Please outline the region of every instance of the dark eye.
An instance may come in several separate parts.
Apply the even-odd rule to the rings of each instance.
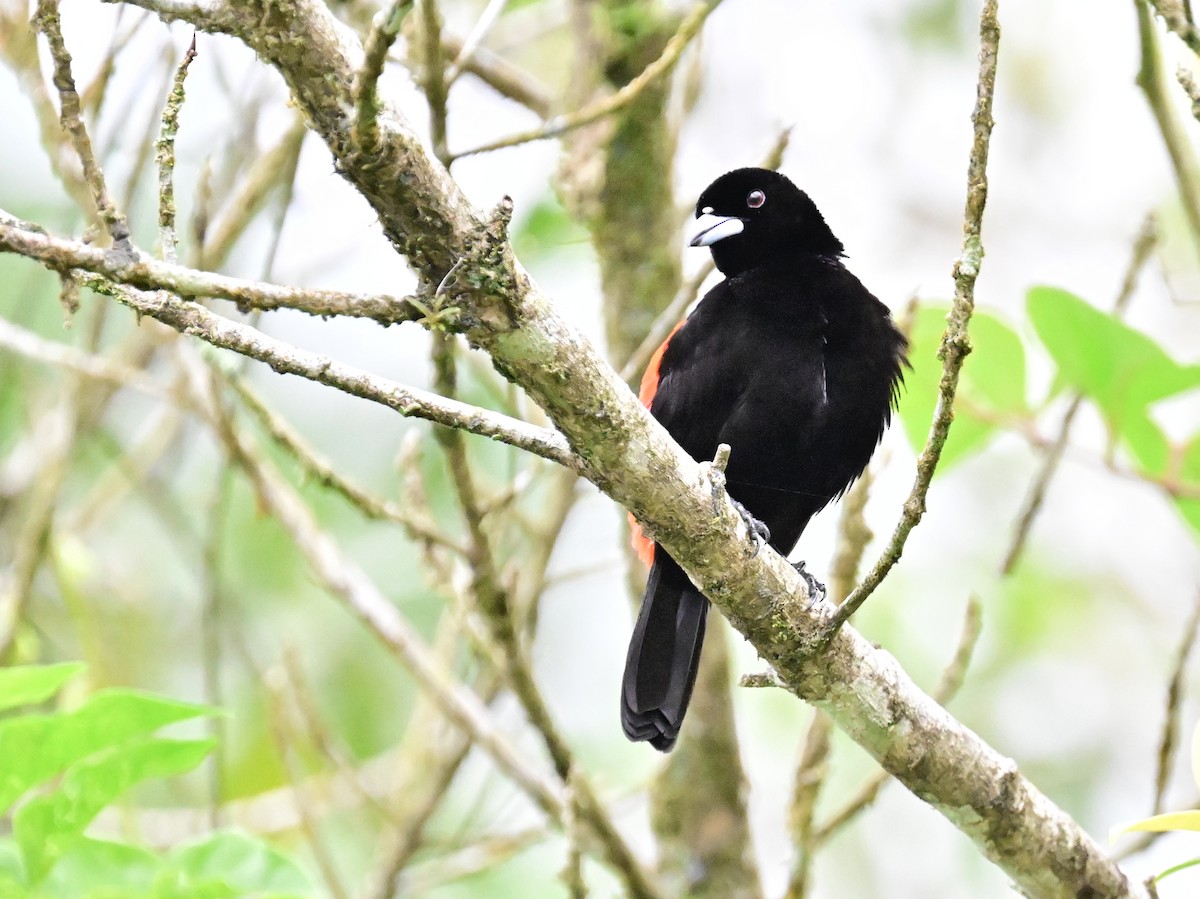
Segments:
[[[747,195],[746,202],[748,207],[756,209],[764,205],[766,198],[765,193],[760,190],[753,190]]]

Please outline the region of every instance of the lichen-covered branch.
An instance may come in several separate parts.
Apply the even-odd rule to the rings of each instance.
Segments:
[[[283,75],[296,103],[329,147],[337,166],[374,207],[385,232],[428,284],[443,284],[444,300],[462,310],[456,326],[549,414],[578,459],[579,471],[637,516],[762,655],[789,690],[819,707],[902,783],[954,823],[1028,895],[1040,897],[1145,897],[1078,825],[1021,776],[1014,763],[993,750],[915,686],[889,654],[879,651],[848,626],[828,637],[829,604],[810,604],[799,575],[774,551],[753,552],[743,524],[725,494],[666,435],[587,340],[563,320],[516,263],[507,245],[503,214],[487,219],[472,209],[443,167],[437,165],[389,103],[381,104],[379,139],[369,153],[351,141],[349,87],[362,58],[361,46],[319,0],[248,0],[202,11],[200,27],[236,35]],[[154,0],[139,1],[171,18],[196,7]],[[965,253],[959,276],[972,269]]]
[[[987,197],[987,164],[993,121],[992,112],[1000,34],[996,0],[985,0],[980,21],[979,71],[976,102],[972,117],[974,137],[968,165],[962,253],[954,264],[955,295],[938,352],[943,364],[937,403],[927,442],[917,461],[917,475],[892,536],[876,563],[835,614],[831,627],[839,627],[846,622],[880,584],[901,556],[908,536],[924,516],[926,497],[954,417],[953,406],[962,364],[972,349],[967,328],[974,309],[974,288],[984,254],[981,236],[983,214]]]
[[[421,418],[506,442],[569,467],[580,464],[557,433],[516,419],[388,380],[321,355],[291,346],[251,327],[218,316],[201,306],[166,295],[119,288],[96,277],[83,282],[98,293],[109,294],[135,311],[220,348],[231,350],[265,363],[279,373],[297,375],[386,406],[404,415]]]
[[[341,315],[370,318],[382,324],[391,324],[420,318],[424,311],[410,299],[377,294],[357,294],[330,290],[290,287],[250,281],[160,261],[133,252],[133,256],[117,253],[85,243],[56,238],[0,210],[0,252],[11,252],[39,261],[48,268],[60,273],[82,270],[102,276],[111,282],[143,290],[164,290],[184,298],[212,297],[233,301],[243,310],[264,310],[291,309],[319,316]]]

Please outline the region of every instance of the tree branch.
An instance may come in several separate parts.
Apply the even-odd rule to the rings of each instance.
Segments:
[[[917,461],[917,475],[899,521],[887,546],[866,577],[838,609],[831,626],[835,628],[844,624],[879,585],[900,558],[909,535],[924,515],[926,497],[954,416],[953,405],[962,364],[971,350],[968,327],[974,308],[974,288],[984,254],[981,238],[982,219],[987,197],[987,161],[993,123],[992,110],[1000,34],[996,0],[985,0],[981,14],[979,64],[976,104],[972,116],[974,138],[968,165],[962,253],[954,264],[955,296],[938,352],[943,362],[937,405],[926,444]]]
[[[220,348],[228,349],[265,363],[280,374],[294,374],[389,407],[404,415],[421,418],[506,442],[571,468],[581,463],[572,455],[561,436],[552,431],[497,413],[394,382],[320,355],[291,346],[251,327],[225,319],[196,304],[165,295],[117,288],[97,277],[84,282],[96,292],[111,296],[138,312]]]
[[[79,269],[99,275],[110,281],[142,290],[164,290],[183,298],[214,297],[233,301],[243,310],[269,310],[290,309],[318,316],[340,315],[369,318],[386,325],[419,319],[424,311],[410,299],[376,294],[358,294],[329,290],[291,287],[249,281],[156,260],[141,254],[130,245],[132,255],[124,255],[83,243],[56,238],[0,210],[0,252],[13,252],[38,261],[59,274]]]
[[[463,310],[462,327],[470,342],[489,352],[501,372],[521,385],[552,419],[579,458],[579,470],[615,500],[628,507],[775,669],[786,688],[819,707],[907,787],[946,816],[1031,897],[1146,897],[1141,884],[1132,884],[1084,831],[1019,774],[1015,765],[980,740],[913,684],[895,661],[847,626],[828,638],[829,604],[810,604],[799,574],[769,548],[754,554],[743,523],[730,502],[649,415],[587,340],[558,315],[516,262],[506,243],[504,214],[483,221],[443,168],[433,163],[409,127],[387,103],[380,111],[380,139],[368,153],[349,138],[349,85],[362,57],[361,47],[319,0],[248,0],[229,7],[203,27],[235,33],[282,74],[298,104],[332,151],[337,165],[373,206],[384,230],[427,283],[443,283],[446,299]],[[958,268],[962,285],[969,283],[978,264],[978,244]],[[150,7],[162,0],[138,0]]]
[[[522,132],[455,154],[453,158],[458,159],[519,145],[524,143],[556,137],[610,115],[631,103],[653,82],[671,71],[692,39],[698,34],[709,14],[720,4],[721,0],[702,0],[681,23],[679,28],[664,49],[660,57],[648,66],[641,74],[615,93],[580,110],[556,117],[537,128]]]

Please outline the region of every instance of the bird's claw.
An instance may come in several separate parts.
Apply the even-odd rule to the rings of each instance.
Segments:
[[[806,582],[810,604],[815,604],[824,601],[827,597],[827,590],[824,584],[819,581],[806,569],[804,560],[792,564],[794,568]]]
[[[763,546],[771,541],[770,531],[766,524],[753,516],[745,506],[731,498],[731,502],[748,529],[754,545],[754,555],[756,556]]]

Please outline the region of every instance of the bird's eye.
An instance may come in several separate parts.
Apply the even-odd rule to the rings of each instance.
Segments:
[[[753,190],[747,195],[746,202],[748,207],[756,209],[764,205],[766,198],[765,193],[760,190]]]

